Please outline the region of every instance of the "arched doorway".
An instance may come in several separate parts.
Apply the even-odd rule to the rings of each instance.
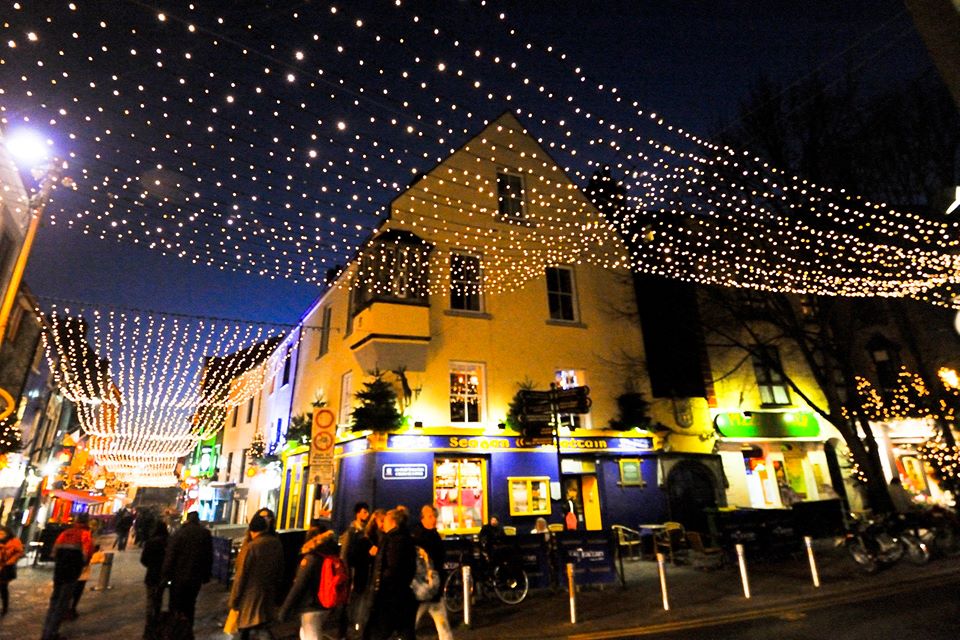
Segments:
[[[704,509],[717,507],[717,501],[714,474],[706,465],[694,460],[683,460],[672,467],[667,478],[667,488],[671,519],[681,523],[689,531],[707,532],[707,521]]]

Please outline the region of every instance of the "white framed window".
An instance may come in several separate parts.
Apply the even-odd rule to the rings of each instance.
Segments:
[[[774,346],[766,345],[757,346],[759,353],[752,354],[752,361],[762,404],[770,406],[790,405],[790,396],[788,386],[782,373],[782,367],[778,349]]]
[[[554,381],[558,388],[563,389],[568,389],[580,386],[586,386],[586,376],[584,370],[570,369],[557,369],[555,372],[555,377]],[[560,414],[560,421],[561,425],[572,429],[583,429],[590,428],[590,413],[583,414]]]
[[[481,277],[481,261],[479,257],[473,255],[454,253],[450,259],[450,308],[456,310],[482,312],[481,288],[482,284]]]
[[[524,179],[522,175],[501,170],[497,174],[498,211],[501,218],[514,221],[522,221],[526,219]]]
[[[565,266],[556,266],[546,268],[547,289],[549,316],[551,320],[573,322],[578,321],[576,292],[573,268]]]
[[[452,424],[477,424],[483,422],[483,407],[485,398],[484,365],[479,363],[452,362],[450,366],[450,419]]]
[[[350,421],[352,409],[353,390],[352,389],[352,371],[348,371],[341,376],[341,387],[339,413],[339,424],[344,425],[348,424]]]

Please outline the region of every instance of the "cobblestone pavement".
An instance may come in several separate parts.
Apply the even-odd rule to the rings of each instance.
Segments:
[[[794,604],[819,598],[921,583],[926,580],[959,575],[960,558],[934,561],[921,568],[902,563],[873,577],[859,575],[843,549],[832,549],[824,543],[818,550],[822,589],[813,589],[805,555],[774,562],[750,564],[750,576],[753,598],[747,601],[743,596],[739,573],[735,566],[707,573],[688,565],[668,567],[671,610],[663,612],[656,564],[649,561],[624,562],[628,587],[583,588],[578,596],[578,625],[569,624],[567,591],[531,593],[525,602],[513,607],[481,601],[475,608],[472,629],[466,630],[453,619],[457,640],[564,637],[574,634],[666,623]],[[90,590],[96,584],[99,570],[96,566],[79,606],[79,619],[63,624],[61,631],[69,640],[137,640],[143,633],[145,595],[138,548],[115,553],[110,589],[102,592]],[[0,640],[38,640],[51,591],[52,563],[33,567],[27,559],[21,562],[18,579],[11,584],[11,612],[0,620]],[[227,587],[213,581],[202,589],[197,608],[196,636],[198,640],[227,640],[221,629],[226,615]],[[421,627],[418,637],[435,637],[428,620]]]

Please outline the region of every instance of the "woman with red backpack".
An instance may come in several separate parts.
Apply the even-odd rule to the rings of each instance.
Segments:
[[[313,528],[307,533],[306,540],[300,551],[301,558],[293,584],[279,612],[279,620],[285,620],[292,612],[300,615],[300,640],[321,640],[323,624],[331,609],[335,606],[344,604],[349,593],[349,576],[339,557],[339,547],[335,533],[321,526]],[[343,592],[339,596],[344,602],[336,603],[338,589]],[[338,569],[343,571],[342,578],[337,577]],[[343,580],[339,588],[335,583],[339,579]],[[322,583],[325,577],[327,584]],[[332,592],[324,594],[324,590]]]

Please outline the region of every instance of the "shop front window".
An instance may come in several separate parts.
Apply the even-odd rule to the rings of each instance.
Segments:
[[[483,381],[483,365],[470,363],[452,363],[450,370],[450,420],[452,424],[477,423],[482,421]]]
[[[436,458],[434,469],[434,500],[438,513],[438,530],[450,533],[463,533],[476,532],[487,520],[486,471],[486,460],[479,458]]]
[[[510,516],[546,515],[550,514],[549,485],[549,477],[512,477],[508,478],[510,511]]]

